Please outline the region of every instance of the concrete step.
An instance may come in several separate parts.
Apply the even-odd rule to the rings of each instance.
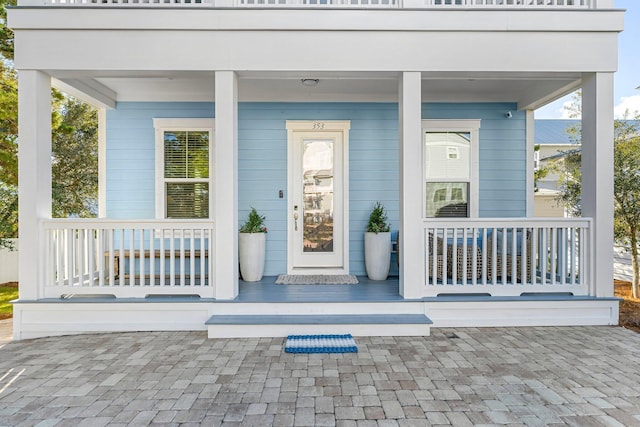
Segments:
[[[254,337],[284,337],[290,335],[317,334],[351,334],[355,336],[429,336],[432,322],[427,316],[420,314],[360,314],[356,315],[316,314],[308,315],[213,315],[205,323],[207,327],[209,338]]]

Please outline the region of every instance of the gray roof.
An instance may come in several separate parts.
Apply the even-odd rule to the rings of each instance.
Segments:
[[[538,119],[540,120],[535,120],[535,136],[534,140],[536,145],[553,144],[572,144],[576,142],[571,140],[566,130],[571,127],[580,124],[581,120]]]
[[[567,130],[569,128],[576,125],[580,125],[581,121],[580,120],[558,119],[539,119],[535,121],[535,128],[534,143],[537,145],[575,144],[575,141],[571,140]],[[633,123],[640,129],[640,120],[627,120],[628,123]]]

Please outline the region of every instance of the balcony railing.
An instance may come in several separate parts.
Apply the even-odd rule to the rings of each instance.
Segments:
[[[213,222],[174,220],[121,221],[115,220],[76,220],[62,219],[43,221],[46,243],[45,297],[100,295],[110,295],[118,297],[146,297],[152,295],[197,295],[201,297],[212,297],[214,293],[213,273],[214,263],[213,251],[214,235]]]
[[[424,221],[425,237],[425,296],[435,296],[467,294],[486,294],[492,296],[520,296],[524,294],[557,293],[576,295],[590,295],[589,268],[592,264],[590,241],[591,220],[587,219],[491,219],[465,220],[439,219]]]
[[[19,0],[19,6],[47,5],[52,6],[126,7],[184,7],[188,8],[199,7],[274,8],[349,8],[376,9],[385,8],[428,9],[592,9],[613,7],[613,0]]]

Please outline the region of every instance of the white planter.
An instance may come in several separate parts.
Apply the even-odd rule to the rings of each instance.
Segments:
[[[252,282],[261,280],[264,272],[266,245],[266,233],[239,233],[239,259],[241,276],[243,280]]]
[[[365,243],[365,266],[368,277],[372,280],[386,280],[389,272],[391,249],[391,232],[385,232],[377,233],[366,232],[364,241]]]

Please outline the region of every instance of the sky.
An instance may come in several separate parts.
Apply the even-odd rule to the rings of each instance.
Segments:
[[[615,8],[626,9],[624,26],[624,30],[619,36],[618,70],[614,77],[615,82],[614,97],[615,113],[616,118],[621,118],[627,108],[632,114],[636,111],[640,113],[640,90],[636,89],[640,86],[640,0],[615,0]],[[566,111],[563,107],[565,103],[571,103],[571,97],[567,96],[535,111],[535,119],[557,119],[568,118]]]

